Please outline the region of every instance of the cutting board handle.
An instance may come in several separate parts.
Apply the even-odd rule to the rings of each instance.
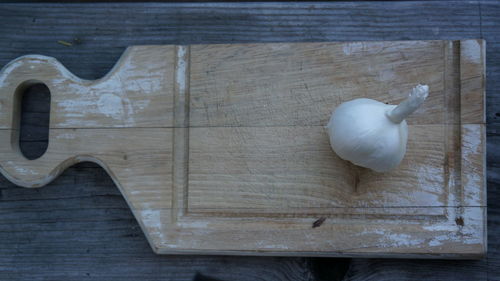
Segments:
[[[0,70],[0,97],[1,101],[0,114],[0,129],[9,129],[18,130],[20,117],[20,102],[24,91],[29,87],[35,84],[45,84],[48,88],[52,96],[59,96],[62,89],[68,90],[77,87],[81,87],[92,82],[83,80],[75,76],[54,58],[41,55],[27,55],[18,58],[12,61]]]
[[[109,73],[97,80],[84,80],[74,75],[54,58],[40,55],[29,55],[20,57],[7,64],[0,72],[0,172],[15,184],[27,187],[40,187],[51,181],[69,166],[82,161],[89,161],[97,163],[105,169],[116,182],[123,181],[131,174],[143,174],[142,162],[131,155],[145,158],[149,157],[149,161],[158,161],[163,165],[169,164],[167,155],[160,153],[163,149],[160,145],[169,142],[173,120],[173,71],[175,58],[172,46],[162,47],[135,46],[127,49]],[[24,157],[19,146],[19,139],[22,95],[30,85],[42,83],[48,87],[51,98],[48,146],[46,152],[37,159],[29,160]],[[117,169],[125,172],[121,176]]]
[[[51,96],[58,96],[63,84],[66,89],[83,86],[91,81],[85,81],[77,77],[70,72],[60,63],[55,58],[39,55],[26,55],[13,60],[0,71],[0,124],[2,143],[1,151],[2,157],[0,160],[0,169],[6,178],[19,185],[29,187],[44,185],[50,181],[63,170],[77,161],[75,158],[69,158],[61,163],[56,163],[49,161],[44,157],[32,160],[29,160],[24,157],[19,146],[19,139],[21,112],[21,102],[23,94],[27,88],[35,84],[45,84],[51,92]],[[46,168],[50,168],[50,172],[43,172]],[[41,166],[46,166],[40,170]]]

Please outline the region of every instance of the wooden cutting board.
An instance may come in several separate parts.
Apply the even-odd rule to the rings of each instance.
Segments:
[[[124,196],[156,254],[180,253],[252,255],[445,257],[458,258],[481,257],[486,251],[485,110],[484,102],[485,42],[480,40],[458,41],[424,41],[211,45],[175,46],[136,46],[128,48],[114,68],[102,79],[90,81],[75,77],[54,58],[36,55],[21,56],[3,68],[0,74],[0,172],[11,181],[24,187],[40,187],[50,182],[68,167],[80,161],[95,161],[107,171]],[[379,173],[356,167],[332,153],[324,126],[336,106],[351,99],[364,97],[395,104],[403,100],[411,88],[419,83],[430,85],[430,96],[421,108],[408,119],[409,137],[407,153],[401,165],[393,172]],[[51,94],[49,142],[46,154],[35,160],[26,160],[20,151],[18,141],[21,97],[25,88],[40,81],[49,87]]]

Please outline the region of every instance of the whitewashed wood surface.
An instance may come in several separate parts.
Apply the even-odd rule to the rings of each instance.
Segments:
[[[500,86],[498,60],[499,16],[500,7],[496,1],[448,2],[422,2],[397,3],[265,4],[236,4],[228,6],[221,4],[95,4],[91,6],[54,4],[3,4],[0,8],[3,20],[0,31],[5,40],[0,41],[0,64],[4,65],[14,58],[27,53],[41,53],[58,57],[73,73],[88,79],[98,78],[107,72],[128,45],[256,42],[326,41],[483,38],[487,40],[487,112],[488,152],[489,250],[488,260],[463,262],[359,259],[352,259],[346,278],[352,280],[498,280],[498,265],[498,200],[498,142],[499,99],[494,90]],[[191,281],[197,273],[230,281],[235,278],[253,280],[258,277],[264,280],[329,280],[341,277],[328,268],[346,271],[348,260],[338,259],[250,258],[202,257],[162,257],[152,255],[125,202],[104,172],[92,165],[82,164],[70,169],[51,185],[41,190],[19,189],[2,180],[2,253],[2,276],[11,280],[38,279],[52,279],[79,280],[83,278],[115,280],[146,278],[150,280],[178,279]],[[36,150],[45,141],[27,133],[23,138],[29,150]],[[32,110],[32,114],[26,117],[35,127],[41,111]],[[70,47],[58,44],[58,39],[73,43]],[[66,247],[71,242],[76,246]]]

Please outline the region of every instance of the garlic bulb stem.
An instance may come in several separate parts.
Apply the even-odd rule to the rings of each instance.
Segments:
[[[424,101],[428,97],[429,87],[426,85],[420,85],[420,84],[413,88],[408,98],[402,102],[395,108],[387,112],[387,117],[393,122],[397,124],[401,123],[405,119],[418,108],[419,108]]]

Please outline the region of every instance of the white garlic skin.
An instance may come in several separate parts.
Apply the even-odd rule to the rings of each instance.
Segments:
[[[345,160],[349,161],[356,165],[368,168],[378,172],[384,172],[392,169],[399,165],[405,155],[408,132],[408,128],[405,120],[398,124],[393,122],[386,116],[386,112],[395,108],[397,105],[388,105],[374,100],[361,98],[343,103],[337,107],[331,117],[327,127],[330,138],[330,143],[332,148],[338,156]]]
[[[389,105],[370,99],[362,98],[343,103],[335,109],[326,128],[330,137],[330,143],[332,148],[339,157],[356,165],[371,169],[378,172],[385,172],[393,169],[399,165],[405,155],[408,136],[408,127],[405,118],[418,109],[427,97],[429,92],[429,86],[420,84],[413,88],[408,98],[398,105]]]

